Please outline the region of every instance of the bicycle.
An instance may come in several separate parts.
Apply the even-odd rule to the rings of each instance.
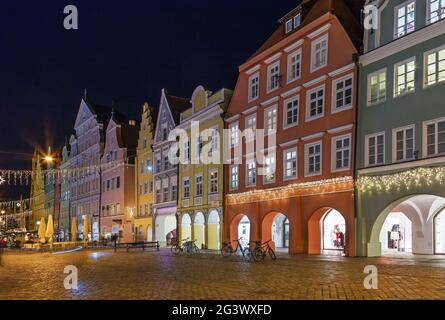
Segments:
[[[188,238],[187,238],[180,241],[176,240],[177,239],[173,240],[172,241],[171,253],[174,255],[177,255],[185,250],[188,250],[187,244],[188,240]]]
[[[257,241],[252,241],[248,242],[251,243],[255,244],[253,247],[249,245],[250,246],[246,248],[247,250],[247,255],[250,261],[251,260],[253,259],[256,263],[257,262],[264,260],[263,254],[263,250],[261,246],[261,241]]]
[[[264,260],[267,254],[267,252],[272,260],[276,260],[277,259],[276,255],[274,251],[271,247],[269,243],[272,241],[270,240],[267,241],[261,244],[260,245],[259,247],[261,251],[262,260]]]
[[[248,254],[249,248],[243,248],[241,241],[244,238],[242,237],[237,240],[236,239],[237,244],[235,250],[233,247],[231,243],[232,242],[227,241],[223,242],[221,250],[220,250],[223,257],[228,257],[238,252],[238,249],[244,258],[248,258]]]

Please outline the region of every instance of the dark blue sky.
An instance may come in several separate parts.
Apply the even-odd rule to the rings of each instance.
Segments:
[[[277,19],[298,5],[299,0],[205,0],[174,0],[170,1],[150,0],[114,1],[96,0],[58,1],[54,0],[34,1],[0,1],[0,168],[30,168],[30,158],[35,144],[42,148],[61,145],[71,133],[83,91],[87,88],[89,101],[110,105],[114,99],[117,108],[130,116],[139,118],[140,108],[145,100],[157,107],[162,86],[168,88],[170,93],[177,95],[190,96],[196,85],[202,84],[212,89],[224,87],[233,88],[237,78],[237,67],[249,57],[275,29]],[[76,5],[79,11],[79,30],[69,32],[63,28],[63,8],[69,4]]]

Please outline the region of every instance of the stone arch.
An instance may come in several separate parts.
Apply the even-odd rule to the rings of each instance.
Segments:
[[[181,216],[181,226],[180,239],[178,240],[183,240],[187,239],[191,240],[192,236],[191,229],[192,220],[190,215],[187,213],[183,213]]]
[[[285,214],[281,212],[276,211],[272,211],[264,215],[261,226],[261,237],[263,242],[267,241],[272,240],[270,243],[273,249],[282,248],[289,248],[289,237],[290,229],[287,230],[287,245],[285,245],[286,240],[284,239],[286,231],[284,225],[286,221],[288,222],[287,226],[289,227],[289,217]],[[272,232],[274,227],[277,229],[276,232]],[[278,239],[275,237],[282,237],[282,239]]]
[[[207,216],[207,232],[208,236],[207,243],[208,241],[207,247],[212,250],[216,250],[220,249],[221,229],[221,220],[219,211],[217,209],[213,209],[211,210],[210,210]]]
[[[192,240],[196,240],[196,244],[199,248],[203,247],[204,244],[205,246],[205,217],[202,211],[199,211],[195,213],[193,221],[193,235],[194,239]]]
[[[252,219],[248,215],[244,214],[241,213],[234,216],[230,224],[230,239],[233,244],[236,240],[237,240],[243,236],[245,237],[244,242],[250,241],[250,236],[252,232]],[[239,233],[240,229],[240,224],[244,222],[248,220],[248,226],[246,222],[246,228],[248,228],[248,230],[244,228],[243,227],[243,231],[245,231],[244,235]]]

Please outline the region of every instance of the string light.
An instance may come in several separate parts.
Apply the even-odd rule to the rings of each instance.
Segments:
[[[226,196],[226,203],[230,205],[235,204],[239,204],[252,202],[276,200],[289,198],[297,196],[313,194],[324,194],[345,191],[353,191],[354,186],[354,182],[351,176],[300,183],[291,184],[286,186],[261,190],[255,190],[247,192],[235,194],[230,194]]]
[[[436,183],[441,183],[445,182],[445,167],[431,167],[427,168],[423,167],[415,168],[405,171],[397,173],[377,176],[361,176],[357,179],[356,184],[357,190],[364,193],[373,191],[382,192],[388,192],[392,190],[400,191],[403,188],[407,190],[414,187],[431,186]]]

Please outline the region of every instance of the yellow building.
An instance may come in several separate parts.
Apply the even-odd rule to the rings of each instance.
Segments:
[[[187,134],[180,137],[179,147],[180,153],[179,175],[178,182],[179,186],[178,207],[179,238],[196,240],[196,245],[201,248],[217,250],[221,245],[221,235],[223,219],[223,143],[222,139],[224,126],[223,116],[227,107],[233,91],[224,88],[213,94],[199,85],[194,91],[191,100],[192,107],[181,114],[180,125],[176,128],[184,130]]]
[[[154,117],[153,110],[146,102],[143,107],[142,117],[137,149],[137,155],[135,163],[137,167],[135,175],[135,182],[136,186],[135,190],[136,198],[135,205],[136,203],[135,217],[134,224],[135,228],[134,232],[136,241],[152,241],[153,237],[153,225],[152,221],[153,213],[152,207],[153,203],[153,152],[152,148],[154,133]]]
[[[30,203],[30,207],[32,214],[32,218],[29,219],[29,224],[26,228],[30,231],[38,231],[38,223],[40,223],[41,217],[45,217],[45,201],[44,178],[44,172],[42,166],[42,160],[39,153],[36,148],[32,160],[32,179],[30,197],[31,199]]]

